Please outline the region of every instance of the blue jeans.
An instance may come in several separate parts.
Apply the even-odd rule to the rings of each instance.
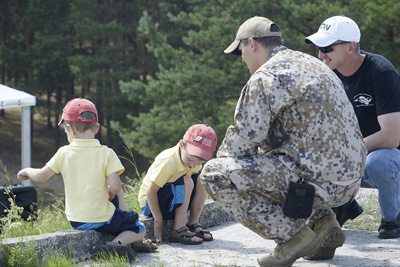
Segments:
[[[382,219],[385,221],[394,221],[399,214],[400,210],[400,150],[395,148],[391,149],[381,149],[373,151],[368,154],[365,166],[363,180],[372,187],[378,189],[378,199],[381,211]],[[362,183],[362,187],[364,187],[365,183]]]

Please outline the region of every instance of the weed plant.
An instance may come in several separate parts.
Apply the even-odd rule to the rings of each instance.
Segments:
[[[56,200],[55,203],[43,208],[38,209],[37,216],[30,215],[26,221],[21,218],[21,215],[24,209],[23,207],[18,207],[16,204],[16,196],[12,193],[11,189],[6,189],[4,193],[8,196],[8,202],[10,203],[10,207],[6,209],[3,205],[5,216],[0,217],[1,238],[2,240],[7,238],[22,237],[26,236],[37,235],[70,229],[72,229],[65,215],[64,210],[63,200],[59,199],[52,195]],[[0,159],[0,169],[2,170],[1,174],[9,181],[11,180],[4,165]]]
[[[119,267],[130,266],[128,257],[123,256],[119,256],[117,253],[113,254],[107,253],[100,253],[96,258],[96,263],[92,265],[95,266],[100,266]]]
[[[120,156],[119,157],[127,161],[134,167],[136,176],[130,177],[126,177],[127,183],[123,185],[124,191],[124,196],[128,211],[129,210],[135,211],[136,213],[141,214],[140,203],[139,205],[138,197],[140,186],[145,175],[144,173],[140,174],[135,161],[133,153],[129,147],[126,140],[120,130],[116,129],[119,133],[119,135],[122,140],[124,144],[124,150],[128,155],[130,157]]]
[[[1,266],[8,266],[12,267],[16,266],[33,267],[40,266],[40,260],[36,253],[36,245],[33,241],[32,243],[27,243],[22,246],[18,245],[14,247],[10,247],[2,245],[1,250],[2,256],[0,260]]]
[[[1,206],[4,210],[4,216],[0,217],[0,227],[1,231],[0,238],[1,242],[0,247],[0,266],[20,267],[55,266],[61,267],[64,266],[73,266],[73,262],[62,256],[57,256],[51,252],[45,260],[40,259],[36,250],[36,242],[28,242],[12,247],[5,245],[5,239],[17,237],[36,235],[70,229],[71,227],[65,215],[61,199],[57,199],[56,203],[43,209],[39,209],[36,216],[29,216],[25,222],[21,217],[24,208],[16,206],[16,197],[12,192],[11,188],[7,188],[4,193],[7,195],[10,206],[9,208]],[[0,159],[0,175],[4,177],[10,183],[11,180],[6,168]]]

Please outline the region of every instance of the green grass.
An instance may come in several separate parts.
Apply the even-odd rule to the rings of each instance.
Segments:
[[[115,253],[114,255],[101,254],[96,257],[95,261],[91,263],[90,262],[90,266],[100,266],[119,267],[130,266],[129,261],[130,260],[126,257],[123,257],[119,256]]]
[[[36,245],[33,243],[29,243],[24,247],[18,246],[12,247],[2,246],[1,248],[3,256],[0,261],[1,266],[11,266],[9,267],[19,266],[30,267],[39,266],[40,261],[36,253],[35,249]]]
[[[62,200],[58,199],[55,204],[38,210],[37,216],[37,220],[32,220],[24,221],[20,216],[23,209],[12,204],[6,216],[0,218],[0,222],[2,230],[0,237],[2,241],[8,238],[29,236],[55,232],[64,230],[71,229],[70,224],[65,215]],[[71,258],[64,255],[60,255],[55,251],[43,255],[40,259],[36,252],[36,242],[31,242],[26,245],[20,246],[10,247],[6,245],[0,245],[0,249],[3,256],[0,260],[0,266],[33,267],[41,266],[46,267],[55,266],[53,267],[74,266],[77,264]],[[129,266],[129,262],[126,258],[110,255],[112,256],[104,256],[95,259],[89,266]],[[137,206],[137,195],[134,187],[125,184],[125,189],[127,193],[126,201],[129,209]],[[11,195],[9,199],[11,203],[14,203]]]
[[[10,209],[6,210],[7,216],[0,218],[0,226],[2,230],[1,237],[3,239],[8,238],[21,237],[49,233],[71,229],[70,224],[65,215],[62,200],[57,200],[55,204],[38,209],[37,214],[37,218],[35,221],[34,217],[29,217],[27,221],[24,221],[20,216],[24,208],[15,206],[15,198],[12,193],[8,190],[9,197],[8,199],[11,204]]]
[[[2,232],[0,236],[2,239],[7,238],[21,237],[26,236],[37,235],[72,229],[70,224],[65,215],[63,201],[62,199],[58,199],[54,196],[56,199],[55,203],[50,204],[47,206],[39,208],[37,212],[37,219],[30,218],[26,221],[22,220],[20,216],[24,208],[16,206],[14,197],[9,190],[9,201],[11,205],[10,209],[6,211],[7,216],[1,217],[0,220],[0,225]],[[140,213],[140,209],[137,197],[139,187],[126,184],[124,185],[125,199],[128,209]]]
[[[44,252],[43,257],[39,258],[36,252],[36,242],[30,242],[25,244],[21,246],[18,245],[14,247],[2,246],[0,248],[3,256],[0,260],[0,266],[19,267],[65,267],[76,266],[80,264],[75,262],[71,258],[61,254],[59,254],[55,251],[50,251]],[[130,266],[128,258],[118,256],[117,254],[113,255],[100,254],[95,259],[94,257],[93,262],[85,263],[86,267],[89,263],[89,266],[102,266],[119,267]]]
[[[360,216],[353,220],[348,220],[344,226],[345,228],[350,229],[356,229],[373,231],[377,231],[381,221],[381,215],[376,189],[364,189],[367,190],[371,190],[370,194],[366,195],[360,194],[356,198],[360,205],[363,207],[364,211]]]
[[[135,169],[135,177],[126,177],[127,182],[124,186],[124,195],[126,204],[128,210],[132,210],[141,215],[140,203],[139,205],[138,197],[140,186],[146,173],[139,173],[134,157],[133,153],[129,147],[124,137],[118,128],[115,129],[119,132],[119,135],[122,140],[124,144],[124,149],[128,156],[129,157],[122,156],[118,156],[121,158],[128,161]]]

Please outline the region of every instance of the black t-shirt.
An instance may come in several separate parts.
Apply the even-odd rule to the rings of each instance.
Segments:
[[[363,51],[360,52],[366,56],[361,66],[352,76],[346,77],[341,74],[336,70],[334,71],[343,83],[348,97],[354,108],[360,127],[363,137],[366,137],[380,130],[380,127],[377,118],[378,116],[394,112],[400,112],[400,76],[398,72],[392,64],[387,59],[382,56]]]

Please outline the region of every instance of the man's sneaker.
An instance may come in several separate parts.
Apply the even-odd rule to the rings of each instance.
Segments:
[[[350,219],[354,219],[363,213],[363,209],[358,203],[355,199],[350,202],[348,202],[345,204],[341,206],[333,208],[332,209],[336,215],[336,218],[342,228],[346,221]]]
[[[321,246],[303,258],[307,260],[324,260],[333,258],[335,253],[336,248],[342,246],[345,240],[345,237],[338,222],[333,214],[328,214],[316,221],[316,222],[313,228],[314,232],[320,237],[322,241]]]
[[[136,255],[135,256],[135,252],[130,246],[119,244],[121,243],[110,242],[106,242],[108,243],[98,246],[95,251],[97,256],[97,257],[104,258],[106,258],[112,256],[124,257],[125,258],[130,262],[131,262],[135,261]]]
[[[291,266],[297,259],[309,254],[321,245],[321,239],[307,226],[305,226],[288,241],[277,245],[273,253],[269,255],[258,258],[258,262],[261,267],[286,266]]]
[[[399,214],[395,220],[388,222],[381,220],[381,224],[378,229],[378,237],[382,239],[391,239],[400,237],[400,212]]]

